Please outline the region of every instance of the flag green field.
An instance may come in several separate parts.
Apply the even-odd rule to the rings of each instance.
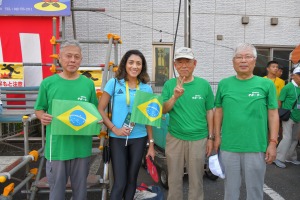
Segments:
[[[162,108],[162,103],[163,101],[161,96],[150,93],[145,92],[138,90],[135,95],[131,118],[130,121],[133,122],[148,125],[159,127],[161,126]]]
[[[95,105],[88,102],[78,101],[62,100],[58,100],[54,99],[52,103],[52,114],[53,118],[51,124],[51,134],[56,135],[98,135],[101,129],[101,125],[98,123],[102,118]]]

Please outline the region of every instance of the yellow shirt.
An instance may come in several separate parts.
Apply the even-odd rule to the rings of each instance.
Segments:
[[[281,91],[282,89],[285,85],[285,81],[282,79],[277,77],[274,79],[269,79],[272,80],[274,82],[276,90],[276,95],[278,100]],[[264,78],[269,78],[266,76],[264,76]]]

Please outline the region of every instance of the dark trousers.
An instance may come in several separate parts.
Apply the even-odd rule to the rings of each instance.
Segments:
[[[133,200],[136,189],[138,173],[140,168],[143,155],[145,147],[146,147],[147,137],[132,139],[128,139],[127,146],[125,146],[126,142],[126,139],[123,139],[110,137],[109,142],[110,142],[111,156],[114,178],[114,182],[111,193],[110,198],[112,200],[119,200],[124,198],[124,200]]]

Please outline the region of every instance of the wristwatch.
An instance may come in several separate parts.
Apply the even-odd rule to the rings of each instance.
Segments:
[[[214,140],[215,138],[213,134],[209,134],[207,138],[209,140]]]
[[[150,143],[154,143],[154,139],[150,139],[149,141]]]

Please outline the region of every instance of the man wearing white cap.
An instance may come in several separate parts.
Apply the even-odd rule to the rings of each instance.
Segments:
[[[203,178],[205,154],[210,155],[213,145],[213,117],[214,97],[211,87],[207,81],[199,77],[192,76],[197,63],[194,56],[192,49],[185,47],[181,47],[175,53],[175,58],[174,65],[180,77],[170,79],[165,83],[162,91],[162,95],[164,103],[163,108],[163,113],[169,113],[170,118],[167,137],[166,135],[166,153],[168,172],[168,186],[169,184],[168,200],[184,200],[182,191],[184,170],[185,165],[189,175],[189,191],[188,196],[190,200],[204,200],[203,187]]]
[[[282,121],[283,133],[283,139],[281,140],[277,149],[277,156],[274,162],[278,167],[282,168],[286,168],[285,162],[289,162],[296,165],[300,165],[300,161],[297,160],[297,154],[296,149],[298,142],[298,134],[300,131],[300,103],[299,99],[300,93],[300,67],[296,67],[293,71],[292,77],[292,81],[285,86],[282,90],[280,94],[278,103],[280,107],[291,110],[291,114],[288,121]]]
[[[247,199],[256,200],[263,200],[263,188],[266,169],[266,163],[271,164],[276,157],[276,150],[279,122],[277,105],[276,90],[274,84],[271,80],[252,75],[255,66],[257,55],[257,51],[253,45],[245,43],[246,44],[240,44],[235,48],[232,61],[234,70],[236,71],[236,75],[224,79],[219,82],[215,103],[216,107],[214,115],[214,122],[215,136],[214,147],[216,151],[220,148],[220,160],[225,172],[224,189],[225,189],[224,200],[238,200],[240,193],[241,183],[243,179],[246,185]]]

